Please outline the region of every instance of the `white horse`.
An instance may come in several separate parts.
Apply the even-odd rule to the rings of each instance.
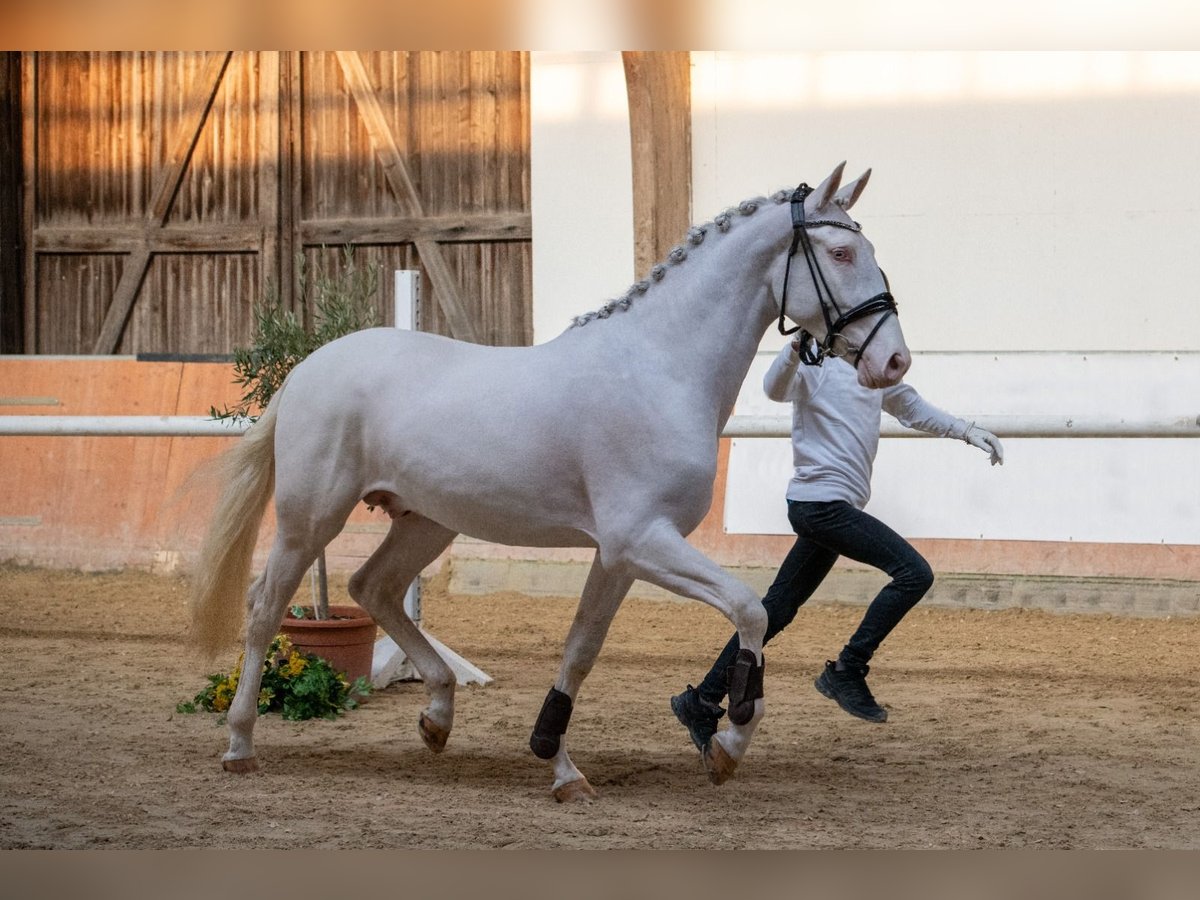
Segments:
[[[193,635],[210,654],[238,636],[243,595],[248,609],[242,677],[228,715],[230,743],[222,765],[233,772],[256,769],[253,734],[264,654],[303,575],[360,501],[382,507],[392,518],[389,534],[348,583],[351,595],[403,649],[427,687],[430,702],[419,718],[419,732],[431,751],[443,750],[453,722],[455,676],[402,609],[407,585],[461,533],[499,544],[548,547],[585,546],[596,550],[555,681],[535,726],[530,748],[553,765],[553,794],[559,800],[591,799],[595,792],[567,754],[565,732],[574,701],[626,593],[637,578],[718,608],[737,628],[743,655],[730,671],[730,725],[716,736],[705,759],[710,781],[723,783],[743,757],[762,713],[762,648],[767,616],[756,592],[696,550],[685,539],[710,509],[720,435],[765,330],[785,314],[815,336],[828,355],[854,354],[860,384],[875,388],[898,383],[911,362],[873,247],[846,213],[865,186],[869,172],[839,191],[843,163],[818,187],[745,202],[699,227],[623,297],[575,320],[562,335],[544,344],[518,348],[483,347],[428,334],[383,328],[357,332],[326,345],[297,366],[260,419],[224,458],[225,485],[192,582]],[[265,569],[245,594],[257,532],[273,491],[278,525]],[[800,243],[807,266],[792,259]]]

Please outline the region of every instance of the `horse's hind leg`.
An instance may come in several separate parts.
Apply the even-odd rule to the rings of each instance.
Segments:
[[[558,802],[589,801],[597,795],[584,775],[575,767],[567,752],[565,734],[574,703],[583,681],[590,672],[602,646],[613,618],[633,582],[632,578],[606,570],[597,556],[591,569],[566,641],[563,659],[558,676],[543,705],[530,740],[531,749],[540,758],[552,761],[555,777],[552,792]]]
[[[263,573],[254,581],[249,590],[244,654],[241,665],[237,689],[227,715],[230,737],[229,748],[223,758],[223,767],[228,771],[242,773],[255,771],[257,767],[253,742],[253,729],[258,715],[258,699],[266,653],[279,628],[287,601],[293,596],[305,573],[317,556],[320,548],[310,543],[290,543],[281,531],[276,538]]]
[[[424,743],[435,752],[440,752],[446,744],[453,722],[456,679],[453,672],[404,610],[403,598],[413,579],[451,543],[456,533],[418,514],[410,512],[395,518],[384,540],[367,561],[352,577],[349,584],[350,594],[397,643],[415,667],[430,696],[430,704],[419,718],[419,730]]]

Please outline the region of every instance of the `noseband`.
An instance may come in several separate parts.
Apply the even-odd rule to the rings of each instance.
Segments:
[[[806,229],[827,225],[860,233],[861,227],[856,223],[850,224],[828,219],[805,221],[804,202],[813,189],[802,182],[790,197],[793,237],[787,258],[778,327],[781,334],[790,335],[800,330],[800,356],[803,363],[812,366],[820,366],[826,356],[843,355],[833,352],[834,342],[841,337],[840,330],[852,322],[877,313],[883,313],[862,345],[856,348],[853,364],[856,368],[863,353],[888,317],[897,313],[897,304],[892,294],[886,290],[843,313],[827,283]],[[785,327],[786,298],[792,259],[800,247],[803,251],[827,328],[825,340],[818,343],[812,334],[798,325],[789,329]],[[884,273],[885,287],[889,287]]]

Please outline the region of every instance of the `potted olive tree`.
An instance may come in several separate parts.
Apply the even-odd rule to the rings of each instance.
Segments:
[[[255,421],[292,369],[318,347],[352,332],[378,324],[376,297],[379,285],[379,266],[359,266],[352,248],[345,247],[337,272],[318,265],[308,278],[302,254],[297,257],[300,307],[312,310],[306,322],[280,304],[277,289],[270,290],[264,302],[254,305],[254,326],[249,346],[234,349],[235,382],[245,390],[237,406],[209,410],[216,419]],[[330,607],[324,550],[314,565],[313,606],[291,605],[281,628],[296,647],[322,657],[353,679],[360,674],[370,678],[370,649],[374,643],[375,623],[356,606]]]

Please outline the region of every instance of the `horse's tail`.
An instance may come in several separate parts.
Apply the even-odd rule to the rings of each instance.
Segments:
[[[192,577],[190,602],[192,639],[200,651],[210,658],[237,641],[242,623],[253,555],[263,516],[274,487],[275,461],[274,441],[278,403],[283,390],[281,386],[263,413],[231,450],[215,460],[209,473],[222,484],[221,493]]]

